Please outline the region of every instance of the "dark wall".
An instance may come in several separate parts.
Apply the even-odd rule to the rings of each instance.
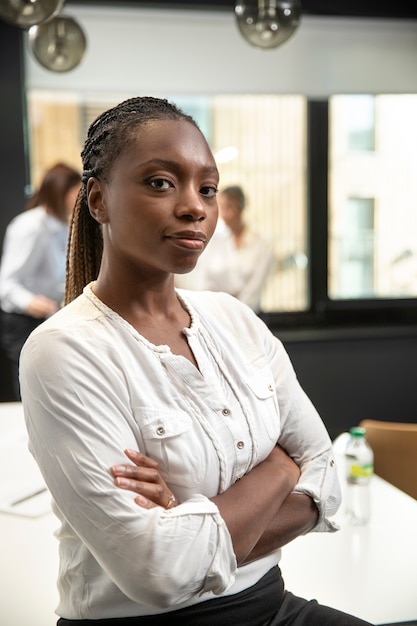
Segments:
[[[301,384],[317,408],[332,438],[356,425],[364,418],[403,422],[417,422],[417,327],[362,329],[312,331],[276,332],[283,342],[289,354]]]
[[[24,91],[23,68],[23,34],[20,28],[8,24],[0,19],[0,190],[0,250],[2,243],[6,226],[12,217],[23,210],[25,199],[25,187],[27,183],[27,163],[25,151],[24,124]],[[0,401],[11,401],[15,399],[12,387],[9,365],[6,357],[0,349]]]

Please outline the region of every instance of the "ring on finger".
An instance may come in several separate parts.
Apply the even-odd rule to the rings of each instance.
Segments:
[[[166,507],[164,508],[168,509],[171,508],[174,504],[175,502],[176,504],[176,499],[174,495],[172,494],[171,493],[168,497],[168,501]]]

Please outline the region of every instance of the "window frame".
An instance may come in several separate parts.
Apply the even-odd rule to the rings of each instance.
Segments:
[[[412,325],[417,323],[417,298],[389,298],[331,299],[328,294],[328,177],[329,155],[329,99],[307,99],[307,246],[309,262],[308,271],[308,305],[306,310],[294,312],[268,312],[261,315],[271,329],[320,329],[340,327],[372,327]]]

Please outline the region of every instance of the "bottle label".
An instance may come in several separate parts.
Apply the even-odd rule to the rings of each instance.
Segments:
[[[350,467],[350,471],[349,473],[351,478],[368,478],[372,476],[373,472],[373,464],[357,465],[359,464],[351,464]]]

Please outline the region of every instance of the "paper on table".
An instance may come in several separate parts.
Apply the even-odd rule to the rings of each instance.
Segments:
[[[39,469],[28,449],[28,438],[25,428],[21,427],[1,437],[0,444],[0,512],[30,517],[37,517],[50,512],[50,495]]]

